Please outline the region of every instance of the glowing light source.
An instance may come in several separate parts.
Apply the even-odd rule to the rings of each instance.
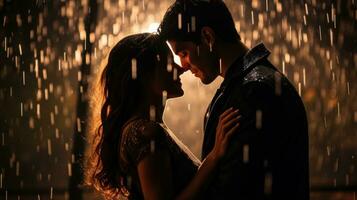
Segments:
[[[154,22],[150,24],[147,29],[146,32],[148,32],[152,33],[157,32],[158,26],[159,28],[160,23],[156,22]]]

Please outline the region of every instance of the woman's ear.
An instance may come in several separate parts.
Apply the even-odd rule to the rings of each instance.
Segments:
[[[206,26],[201,29],[201,39],[202,43],[207,44],[205,45],[209,46],[211,52],[212,50],[212,48],[214,44],[216,38],[215,37],[215,33],[212,28],[211,28],[207,26]]]

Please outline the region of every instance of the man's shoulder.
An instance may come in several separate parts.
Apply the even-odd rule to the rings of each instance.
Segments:
[[[276,79],[279,76],[281,79],[283,76],[276,68],[269,66],[265,64],[257,64],[257,65],[247,72],[244,76],[234,80],[234,78],[230,81],[229,88],[234,91],[243,91],[248,88],[252,86],[274,87]]]
[[[252,83],[253,82],[270,83],[270,84],[274,83],[276,75],[277,76],[281,76],[280,72],[274,68],[270,66],[263,64],[258,64],[250,70],[243,78],[243,85],[246,84]]]

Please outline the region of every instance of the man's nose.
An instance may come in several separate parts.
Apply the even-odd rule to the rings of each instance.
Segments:
[[[180,57],[181,67],[184,71],[188,71],[189,70],[191,66],[190,65],[185,59],[181,58]]]

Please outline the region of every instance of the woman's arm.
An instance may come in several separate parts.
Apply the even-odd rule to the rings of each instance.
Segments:
[[[173,194],[172,175],[172,169],[169,154],[167,151],[155,151],[147,156],[139,162],[138,167],[138,172],[141,186],[144,197],[144,199],[151,200],[172,199]]]
[[[221,159],[224,155],[229,142],[229,139],[239,126],[238,119],[239,121],[238,111],[231,108],[224,112],[220,117],[216,133],[216,141],[213,149],[203,162],[193,179],[177,197],[173,197],[172,174],[172,168],[168,152],[156,151],[149,155],[139,162],[138,167],[138,173],[143,194],[145,199],[196,199],[200,198],[203,192],[204,192],[214,176],[214,172]]]

